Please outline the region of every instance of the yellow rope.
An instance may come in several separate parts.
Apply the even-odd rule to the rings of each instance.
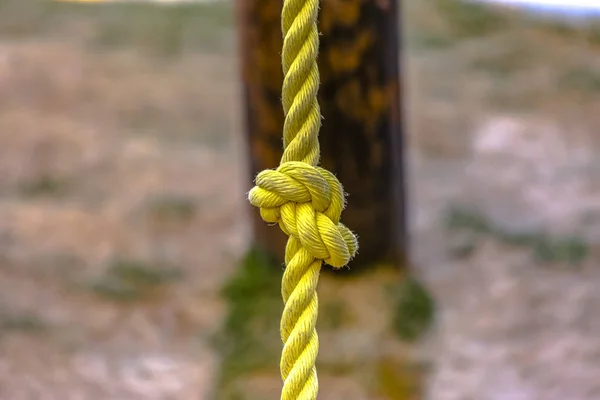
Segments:
[[[282,14],[282,29],[284,37],[282,60],[284,79],[282,90],[282,100],[285,117],[283,134],[284,150],[280,165],[276,170],[266,170],[257,175],[255,187],[249,192],[249,200],[252,205],[259,208],[264,221],[278,224],[289,237],[286,247],[285,261],[286,267],[282,282],[282,295],[285,305],[280,325],[283,348],[280,366],[283,383],[281,400],[315,400],[318,392],[318,382],[315,364],[319,345],[315,326],[318,314],[317,286],[320,269],[323,261],[336,268],[346,265],[355,254],[358,246],[356,236],[339,221],[345,202],[342,185],[333,174],[318,166],[320,151],[318,139],[321,117],[317,96],[320,78],[317,63],[319,40],[317,21],[319,6],[319,0],[284,0]]]

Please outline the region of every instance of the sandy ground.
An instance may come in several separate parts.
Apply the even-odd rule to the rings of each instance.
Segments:
[[[202,338],[217,330],[224,310],[217,294],[221,285],[246,245],[247,233],[244,216],[244,173],[239,140],[230,133],[237,131],[237,118],[227,112],[235,95],[234,66],[224,70],[222,56],[189,57],[176,63],[157,63],[129,51],[97,55],[73,43],[32,41],[0,45],[0,87],[3,93],[0,117],[0,190],[2,194],[0,212],[1,259],[0,278],[1,350],[0,399],[183,399],[206,398],[216,374],[214,353]],[[165,285],[142,297],[120,302],[118,293],[96,289],[115,259],[135,260],[145,266],[158,262],[175,267],[184,278],[175,285]]]
[[[592,110],[599,102],[587,71],[598,48],[579,32],[566,37],[562,32],[541,30],[530,22],[519,21],[482,38],[471,36],[446,45],[429,36],[426,44],[415,44],[408,64],[411,87],[410,106],[412,147],[411,163],[412,223],[416,269],[439,301],[439,316],[436,328],[424,347],[435,364],[425,397],[432,400],[519,400],[600,399],[600,347],[596,338],[600,335],[600,321],[593,310],[600,306],[599,236],[600,188],[595,157],[600,149],[596,134],[597,118]],[[581,263],[558,256],[559,248],[551,249],[552,257],[540,258],[533,245],[521,239],[527,237],[576,238],[589,244],[587,255]],[[467,232],[444,228],[450,207],[464,207],[487,224],[494,233],[473,225]],[[438,33],[450,30],[432,10],[415,6],[409,10]],[[419,43],[417,28],[409,29],[415,42]]]
[[[533,259],[531,248],[501,243],[496,238],[480,238],[467,257],[451,257],[452,253],[463,244],[459,235],[430,225],[414,230],[416,263],[419,273],[435,295],[439,305],[437,326],[425,343],[424,351],[436,366],[428,379],[426,399],[516,399],[520,400],[551,399],[573,399],[584,400],[600,398],[600,387],[596,378],[600,372],[600,348],[596,339],[600,333],[600,325],[594,311],[600,304],[600,272],[597,267],[597,249],[583,264],[575,266],[567,262],[544,263]],[[446,199],[455,201],[461,197],[461,176],[450,177],[442,172],[439,165],[427,185],[440,196],[433,203]],[[427,204],[428,189],[421,186],[414,190],[416,207],[429,217],[440,204]]]

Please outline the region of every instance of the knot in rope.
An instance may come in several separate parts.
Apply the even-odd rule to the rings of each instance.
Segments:
[[[299,240],[301,244],[314,258],[323,260],[328,264],[336,268],[345,266],[355,255],[358,245],[356,236],[344,225],[340,221],[342,211],[345,206],[345,198],[342,185],[332,173],[322,168],[303,162],[290,161],[282,163],[276,170],[264,170],[256,176],[256,186],[249,192],[249,200],[252,205],[259,208],[262,219],[269,223],[278,223],[283,232]]]

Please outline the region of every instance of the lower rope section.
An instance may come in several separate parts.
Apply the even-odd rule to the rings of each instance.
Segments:
[[[281,321],[281,337],[284,344],[280,366],[282,377],[284,382],[281,400],[312,400],[317,398],[318,390],[318,379],[315,365],[319,346],[316,324],[318,315],[318,304],[317,287],[322,261],[316,259],[305,249],[301,245],[298,239],[290,236],[286,249],[286,268],[282,281],[282,295],[285,305]]]
[[[315,364],[319,345],[316,327],[318,312],[317,286],[321,267],[324,261],[335,268],[344,267],[355,254],[358,246],[356,236],[339,221],[344,205],[344,195],[342,186],[334,175],[326,170],[303,162],[283,162],[276,170],[265,170],[256,177],[256,186],[248,193],[251,204],[260,208],[261,216],[265,221],[278,224],[289,237],[286,247],[285,258],[286,267],[282,281],[282,296],[285,304],[280,327],[282,340],[284,344],[280,367],[283,380],[281,400],[315,400],[318,393],[318,382]]]

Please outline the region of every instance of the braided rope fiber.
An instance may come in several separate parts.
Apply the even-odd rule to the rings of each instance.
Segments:
[[[316,324],[318,313],[317,285],[320,271],[323,261],[337,269],[344,266],[354,257],[358,247],[357,237],[339,221],[345,204],[343,187],[333,174],[318,166],[320,151],[318,135],[321,124],[321,115],[317,97],[320,79],[317,61],[319,38],[317,23],[319,0],[284,0],[282,14],[282,28],[284,39],[282,55],[284,78],[282,90],[282,100],[285,117],[283,133],[284,151],[279,168],[272,170],[265,170],[257,175],[254,188],[249,192],[249,200],[252,205],[259,208],[262,219],[269,223],[277,223],[288,237],[285,255],[286,268],[282,280],[282,296],[285,304],[280,327],[283,346],[280,367],[283,383],[281,400],[316,400],[318,392],[318,379],[315,365],[319,346]]]

